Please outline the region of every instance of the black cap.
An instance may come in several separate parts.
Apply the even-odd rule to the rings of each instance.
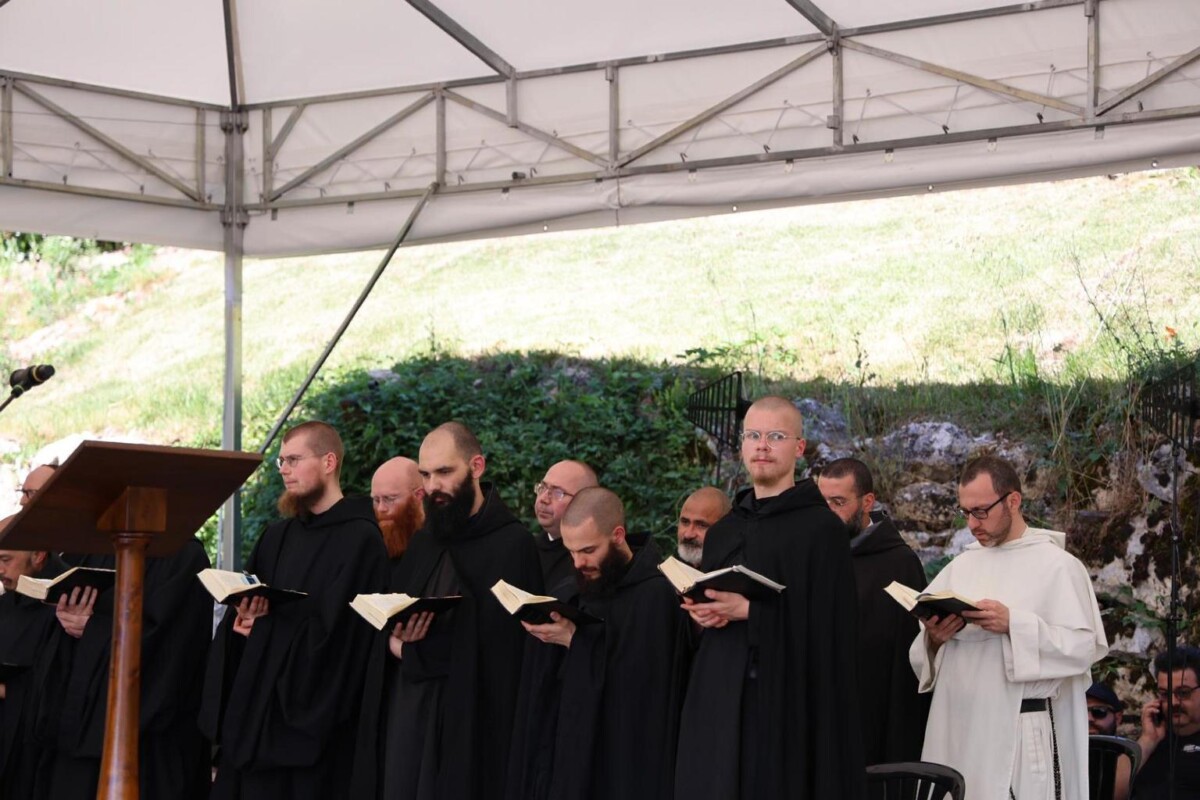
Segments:
[[[1122,711],[1123,705],[1115,693],[1107,686],[1098,682],[1093,684],[1086,691],[1086,697],[1100,701],[1115,711]]]

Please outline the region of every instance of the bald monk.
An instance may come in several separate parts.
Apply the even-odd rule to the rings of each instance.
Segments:
[[[741,564],[787,587],[782,593],[752,600],[737,593],[706,590],[707,603],[683,602],[695,622],[703,628],[684,704],[676,768],[675,797],[681,800],[783,800],[791,798],[857,800],[865,796],[864,763],[860,740],[856,666],[857,626],[855,587],[849,544],[840,520],[829,508],[813,481],[795,479],[796,462],[804,453],[803,419],[793,404],[785,398],[771,396],[755,401],[746,414],[740,452],[752,485],[737,495],[733,511],[710,529],[705,539],[701,569],[705,571]]]
[[[399,568],[393,588],[413,596],[463,595],[464,599],[455,609],[435,615],[419,614],[396,626],[377,644],[370,658],[351,791],[351,797],[414,800],[493,800],[504,783],[508,752],[507,734],[512,727],[525,632],[489,592],[498,579],[540,594],[542,584],[536,549],[528,531],[505,505],[492,485],[483,481],[487,463],[478,439],[464,424],[450,421],[429,432],[420,447],[418,463],[424,490],[425,526],[414,535]]]
[[[731,510],[732,502],[725,492],[715,487],[707,486],[694,491],[686,500],[680,510],[677,528],[678,554],[680,559],[694,567],[700,568],[704,541],[708,530]]]
[[[392,572],[396,570],[413,534],[423,525],[425,517],[422,501],[424,496],[421,478],[416,461],[402,456],[385,461],[374,473],[371,484],[371,499],[376,520],[380,528],[392,567]]]
[[[581,460],[565,460],[556,463],[549,468],[540,482],[536,485],[534,511],[542,531],[535,538],[542,570],[545,589],[556,596],[574,589],[574,572],[570,555],[563,546],[560,529],[562,517],[571,501],[581,490],[600,485],[595,471]]]
[[[679,716],[690,653],[687,616],[680,609],[673,588],[658,568],[660,554],[652,540],[634,549],[626,536],[624,506],[616,494],[605,488],[585,488],[572,500],[562,520],[562,536],[578,579],[580,607],[604,622],[578,626],[554,613],[550,624],[522,624],[539,641],[563,651],[561,699],[556,718],[549,723],[554,733],[548,776],[538,776],[528,769],[510,776],[507,797],[548,797],[557,800],[666,800],[670,799]],[[530,776],[549,782],[544,794]]]

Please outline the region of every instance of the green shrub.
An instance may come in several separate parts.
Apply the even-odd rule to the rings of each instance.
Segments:
[[[341,483],[347,494],[368,494],[371,475],[380,463],[399,454],[416,458],[422,437],[441,422],[458,418],[478,434],[488,461],[484,480],[493,482],[510,508],[522,519],[532,520],[533,487],[552,463],[565,458],[581,459],[596,468],[602,482],[625,501],[630,531],[648,531],[661,538],[668,552],[673,552],[674,524],[678,507],[686,495],[705,482],[713,456],[683,415],[690,386],[689,374],[679,367],[643,363],[632,359],[588,360],[547,352],[497,354],[479,357],[423,356],[396,364],[387,379],[375,379],[361,369],[330,377],[312,392],[289,422],[320,418],[338,429],[347,448]],[[276,470],[264,467],[245,491],[243,508],[244,554],[276,514],[274,505],[283,485]],[[267,454],[269,460],[278,454],[278,439]]]

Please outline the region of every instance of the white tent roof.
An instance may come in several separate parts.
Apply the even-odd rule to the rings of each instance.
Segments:
[[[0,227],[222,249],[222,207],[239,199],[246,212],[245,253],[266,256],[377,247],[388,242],[430,184],[438,184],[407,241],[616,224],[805,202],[1196,163],[1200,148],[1200,4],[1192,0],[1040,0],[1007,7],[983,0],[613,0],[600,4],[571,0],[346,0],[335,4],[281,0],[206,2],[161,0],[0,0]],[[245,129],[239,154],[222,133],[223,112],[235,105]],[[227,160],[242,165],[240,198],[226,198]]]

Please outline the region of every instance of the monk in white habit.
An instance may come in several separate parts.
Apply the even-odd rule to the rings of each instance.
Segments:
[[[1091,684],[1090,666],[1106,655],[1108,647],[1090,577],[1081,562],[1064,550],[1065,534],[1027,527],[1021,513],[1021,485],[1014,468],[996,456],[982,456],[967,464],[958,482],[958,502],[976,541],[940,572],[926,590],[932,593],[949,591],[974,602],[980,611],[929,619],[909,650],[921,691],[933,693],[921,760],[949,765],[965,775],[967,800],[1088,800],[1086,688]]]

